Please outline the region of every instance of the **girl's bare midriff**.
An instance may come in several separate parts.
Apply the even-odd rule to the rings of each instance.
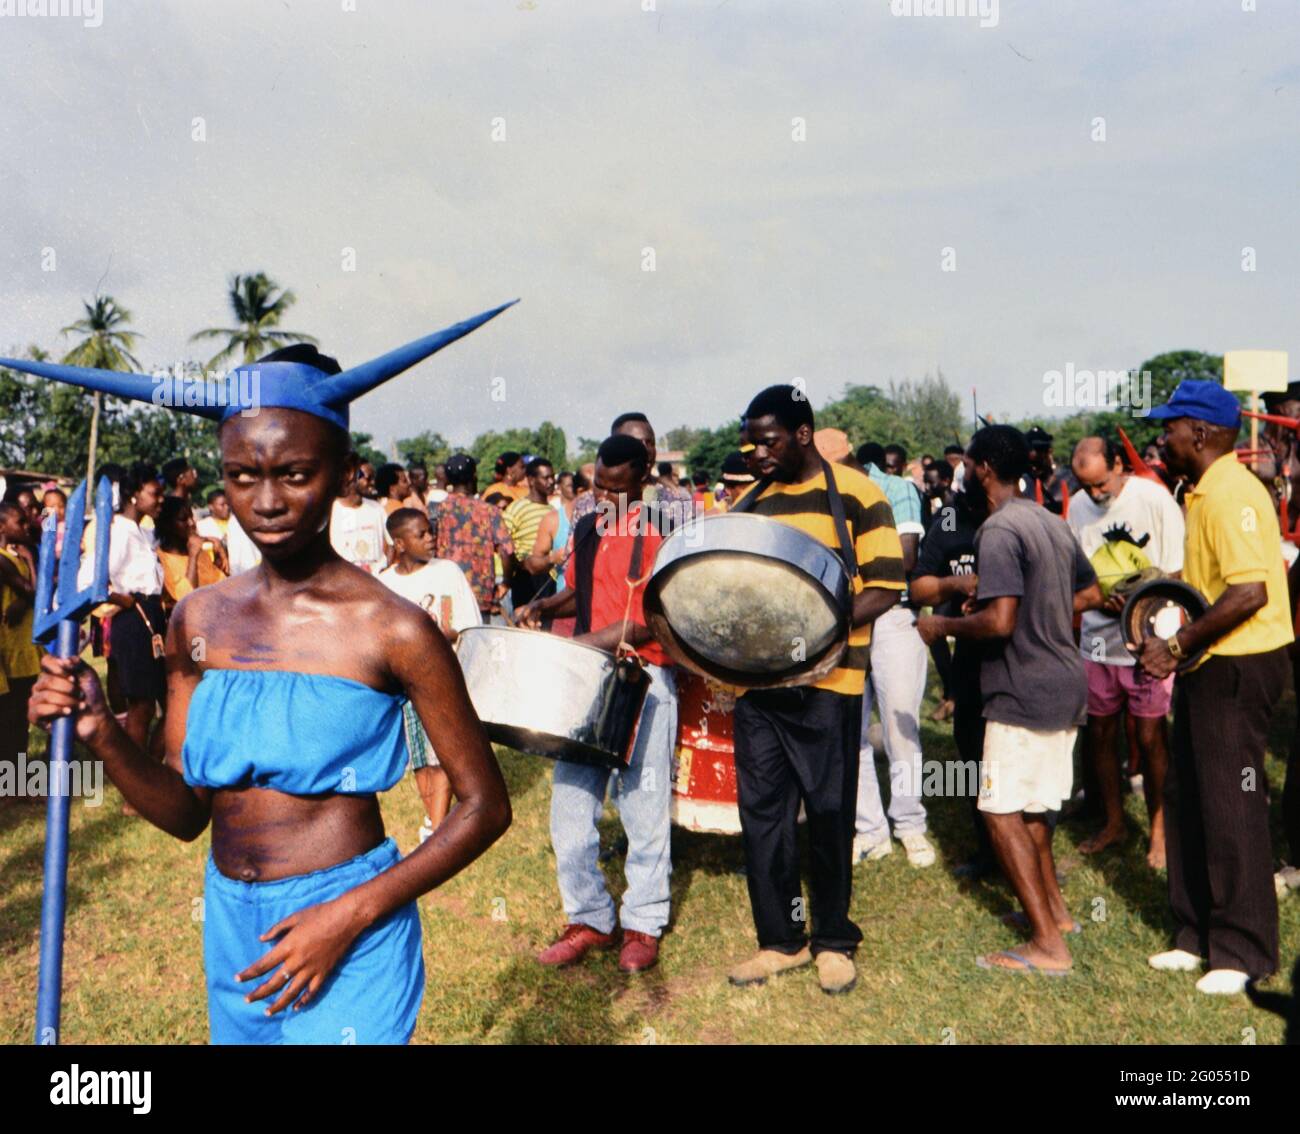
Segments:
[[[272,790],[251,787],[218,790],[212,795],[212,853],[216,867],[225,877],[244,882],[266,882],[326,869],[370,851],[384,840],[385,834],[378,801],[374,796],[339,795],[295,796]]]

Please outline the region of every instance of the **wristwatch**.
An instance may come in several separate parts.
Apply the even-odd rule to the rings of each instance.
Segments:
[[[1178,640],[1177,633],[1164,640],[1172,656],[1178,660],[1183,660],[1185,656],[1184,652]]]

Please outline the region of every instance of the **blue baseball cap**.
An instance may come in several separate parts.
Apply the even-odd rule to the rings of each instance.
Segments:
[[[1215,381],[1190,379],[1180,382],[1166,405],[1151,408],[1147,417],[1155,419],[1189,418],[1228,428],[1241,428],[1241,407],[1235,395]]]

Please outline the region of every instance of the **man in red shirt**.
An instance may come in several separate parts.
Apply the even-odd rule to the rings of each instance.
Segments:
[[[517,623],[536,629],[544,618],[576,616],[575,641],[612,651],[625,642],[641,656],[650,682],[629,765],[617,771],[616,804],[627,836],[626,887],[618,918],[600,866],[598,825],[612,768],[558,761],[554,767],[551,825],[559,886],[567,923],[560,937],[537,957],[542,964],[559,967],[577,963],[592,950],[612,947],[622,937],[619,967],[623,972],[640,972],[656,964],[660,937],[669,919],[671,759],[677,724],[675,681],[665,653],[646,628],[642,605],[643,594],[662,536],[653,509],[640,500],[649,457],[642,442],[627,435],[613,435],[598,450],[594,481],[597,511],[582,518],[577,525],[563,593],[535,601],[516,612]]]

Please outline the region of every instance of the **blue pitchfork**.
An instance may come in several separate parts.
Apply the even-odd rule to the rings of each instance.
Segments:
[[[59,559],[57,592],[55,586],[57,516],[50,514],[44,520],[39,551],[34,617],[33,642],[49,646],[52,642],[55,657],[77,657],[81,620],[108,597],[109,540],[112,517],[112,489],[108,478],[101,478],[95,496],[95,544],[92,551],[94,568],[90,587],[77,591],[88,484],[83,481],[67,503],[64,545]],[[73,753],[74,721],[71,716],[57,719],[51,727],[48,762],[47,826],[41,918],[36,1043],[57,1044],[61,1007],[61,984],[66,892],[69,810],[69,765]]]

